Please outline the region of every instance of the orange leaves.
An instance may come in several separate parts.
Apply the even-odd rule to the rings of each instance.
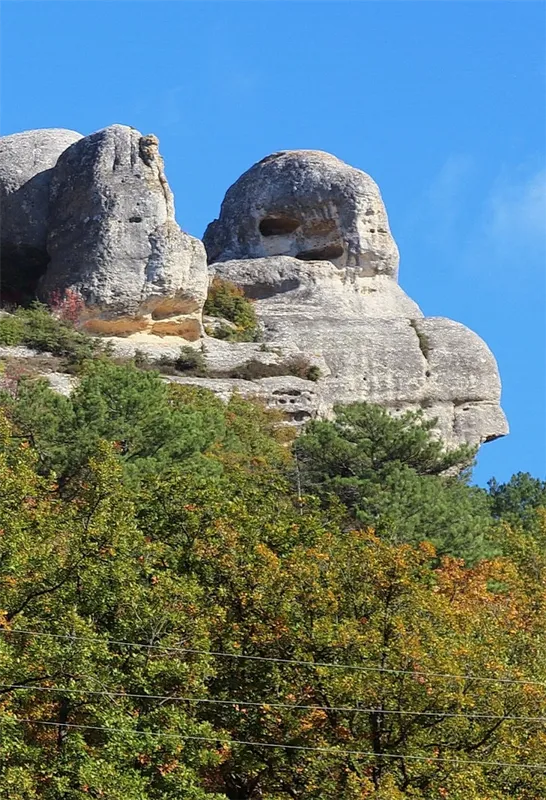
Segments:
[[[174,759],[169,761],[165,762],[158,767],[158,772],[163,776],[167,775],[175,771],[180,765],[180,760]]]

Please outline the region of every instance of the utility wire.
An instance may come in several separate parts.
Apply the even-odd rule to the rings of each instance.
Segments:
[[[15,684],[0,684],[0,687],[10,690],[24,690],[91,695],[126,698],[166,701],[191,702],[203,704],[249,707],[265,707],[273,709],[306,710],[318,710],[349,713],[373,713],[387,715],[441,717],[452,718],[494,720],[505,720],[546,723],[546,716],[537,716],[499,715],[480,713],[464,713],[437,711],[418,711],[387,709],[372,707],[328,706],[262,701],[233,700],[185,696],[144,694],[125,692],[102,690],[81,689],[69,687],[49,687],[33,685]]]
[[[147,649],[154,649],[172,653],[181,653],[249,660],[263,662],[302,666],[338,668],[362,672],[372,672],[388,674],[400,674],[458,680],[476,681],[493,683],[527,685],[546,687],[546,682],[522,679],[500,678],[467,674],[456,674],[404,669],[399,669],[327,662],[277,658],[223,652],[192,648],[171,647],[167,646],[95,637],[48,633],[23,629],[0,629],[0,633],[9,634],[13,633],[75,641],[86,641]]]
[[[546,763],[516,763],[439,757],[433,756],[419,756],[396,753],[376,753],[372,751],[366,751],[276,743],[251,741],[235,739],[225,739],[220,736],[212,737],[182,734],[173,734],[162,732],[152,732],[101,726],[96,726],[21,718],[10,718],[10,722],[36,724],[46,726],[100,731],[118,733],[198,741],[215,742],[256,747],[277,748],[296,751],[319,752],[334,755],[349,755],[379,758],[386,758],[419,761],[451,763],[457,765],[476,765],[502,767],[521,769],[535,769],[546,770]]]

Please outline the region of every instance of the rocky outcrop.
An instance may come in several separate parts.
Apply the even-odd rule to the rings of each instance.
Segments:
[[[0,244],[2,256],[1,273],[3,294],[16,301],[33,293],[38,279],[45,271],[49,258],[47,252],[47,226],[50,185],[54,167],[60,155],[70,145],[82,138],[80,134],[70,130],[60,129],[45,129],[22,132],[0,138]]]
[[[231,261],[212,265],[217,274],[243,287],[250,296],[261,295],[255,302],[257,315],[262,325],[267,346],[282,352],[296,350],[308,359],[325,363],[319,383],[323,409],[331,409],[334,404],[361,400],[382,405],[396,413],[408,409],[422,408],[426,416],[438,418],[438,430],[444,440],[454,445],[464,441],[475,444],[506,433],[506,422],[500,406],[500,382],[494,356],[478,336],[461,324],[441,318],[424,318],[420,310],[390,278],[361,278],[349,268],[336,268],[323,262],[302,263],[287,256],[267,259]],[[289,274],[291,284],[282,283]]]
[[[46,302],[54,294],[74,293],[83,300],[81,320],[89,332],[126,334],[142,330],[163,335],[172,333],[191,341],[201,336],[201,311],[206,295],[208,279],[204,249],[200,241],[182,232],[175,220],[173,196],[166,179],[155,136],[143,136],[135,129],[119,125],[114,125],[82,139],[67,149],[59,159],[51,183],[49,219],[48,250],[51,261],[38,291]]]
[[[92,333],[107,335],[116,356],[129,357],[140,351],[146,359],[176,362],[182,345],[201,349],[210,374],[206,377],[171,377],[167,379],[206,386],[225,398],[235,391],[260,397],[274,408],[284,408],[291,423],[299,424],[315,416],[329,416],[335,404],[361,400],[383,405],[395,414],[416,408],[437,421],[437,432],[450,446],[466,442],[476,445],[507,433],[507,424],[500,406],[500,381],[495,360],[484,341],[461,324],[441,318],[427,318],[397,283],[398,253],[378,187],[369,176],[326,153],[302,150],[277,152],[254,165],[227,192],[218,218],[208,226],[204,239],[210,267],[202,243],[182,232],[175,221],[173,197],[166,179],[157,139],[118,124],[84,137],[70,131],[34,131],[0,139],[0,189],[3,201],[2,266],[11,281],[24,277],[30,293],[40,273],[39,296],[48,301],[75,301],[80,324]],[[261,342],[234,343],[205,335],[201,317],[210,273],[235,283],[254,304],[261,329]],[[219,327],[223,336],[237,333],[234,323],[224,320]],[[207,331],[214,332],[214,320],[208,320]]]
[[[204,239],[210,262],[287,255],[308,261],[327,260],[338,266],[358,267],[362,276],[385,275],[395,277],[398,269],[398,251],[389,229],[387,217],[378,187],[369,175],[344,163],[332,155],[319,151],[280,151],[263,159],[242,175],[228,191],[222,205],[219,218],[208,226]]]
[[[312,151],[288,151],[268,157],[250,169],[228,190],[218,219],[209,226],[204,237],[213,273],[238,285],[254,302],[267,347],[298,353],[325,364],[319,384],[323,414],[336,404],[361,400],[386,406],[394,413],[421,408],[427,417],[436,418],[438,433],[450,446],[465,442],[476,445],[507,433],[506,420],[500,406],[500,381],[495,360],[486,344],[464,325],[441,318],[424,318],[422,312],[397,284],[398,252],[388,226],[387,216],[377,186],[368,176],[329,155]]]

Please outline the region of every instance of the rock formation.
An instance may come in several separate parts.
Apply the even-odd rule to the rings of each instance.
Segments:
[[[234,391],[263,398],[274,407],[285,409],[290,420],[298,425],[313,416],[330,414],[334,404],[362,400],[383,405],[394,413],[421,408],[427,416],[437,418],[438,433],[450,446],[465,442],[476,445],[506,434],[507,424],[500,406],[500,382],[495,360],[485,343],[464,325],[442,318],[425,318],[416,303],[398,286],[398,254],[378,187],[369,176],[326,153],[315,151],[283,151],[267,157],[248,170],[227,192],[218,219],[209,225],[204,237],[209,267],[202,242],[182,232],[175,221],[173,197],[166,179],[157,139],[125,126],[115,125],[85,137],[70,131],[33,131],[0,139],[0,196],[2,200],[2,265],[8,285],[24,285],[30,295],[39,276],[38,294],[42,299],[76,296],[81,304],[80,324],[90,332],[109,335],[116,354],[128,356],[140,350],[150,357],[176,356],[181,344],[191,342],[203,347],[211,377],[171,378],[207,386],[223,397]],[[253,301],[262,330],[262,343],[231,343],[203,335],[202,314],[210,273],[235,283]],[[295,359],[321,370],[316,383],[296,373],[280,374]],[[249,361],[271,377],[247,379]]]
[[[407,409],[422,408],[427,416],[438,418],[438,433],[451,445],[466,442],[477,444],[504,435],[508,430],[500,404],[500,382],[494,357],[484,342],[464,326],[443,318],[424,318],[422,312],[397,284],[398,252],[389,229],[386,212],[377,186],[368,176],[325,153],[313,151],[288,151],[272,155],[251,168],[228,190],[218,219],[210,224],[204,237],[213,273],[240,285],[254,302],[267,345],[299,352],[326,365],[320,385],[323,407],[359,400],[380,404],[397,413]]]
[[[305,261],[327,260],[339,267],[358,267],[361,275],[385,275],[396,277],[398,266],[398,250],[389,230],[387,217],[377,185],[368,175],[347,165],[330,154],[317,151],[283,151],[266,157],[251,168],[229,189],[223,202],[219,219],[210,224],[203,239],[211,262],[282,255],[290,255]]]
[[[80,134],[70,130],[60,129],[46,129],[23,132],[0,138],[0,227],[2,262],[1,284],[3,290],[16,300],[26,294],[33,294],[37,280],[44,273],[49,259],[47,253],[47,225],[50,186],[53,170],[60,155],[67,147],[81,138]]]
[[[173,333],[193,341],[201,336],[200,314],[207,292],[208,278],[204,248],[200,241],[183,233],[175,221],[173,196],[166,179],[156,136],[142,136],[136,129],[114,125],[78,141],[62,154],[54,171],[51,184],[47,249],[51,260],[40,286],[40,294],[46,301],[54,293],[75,292],[84,302],[82,321],[89,332],[110,333],[148,330],[152,333]]]

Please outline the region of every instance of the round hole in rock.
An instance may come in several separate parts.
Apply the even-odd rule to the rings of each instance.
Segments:
[[[300,223],[296,218],[285,216],[281,216],[275,217],[271,216],[265,218],[260,222],[259,227],[260,232],[264,237],[286,235],[292,233],[298,228],[300,227]]]
[[[341,244],[331,244],[323,247],[307,251],[302,251],[295,256],[300,260],[308,261],[317,260],[331,260],[339,257],[343,255],[343,248]]]

